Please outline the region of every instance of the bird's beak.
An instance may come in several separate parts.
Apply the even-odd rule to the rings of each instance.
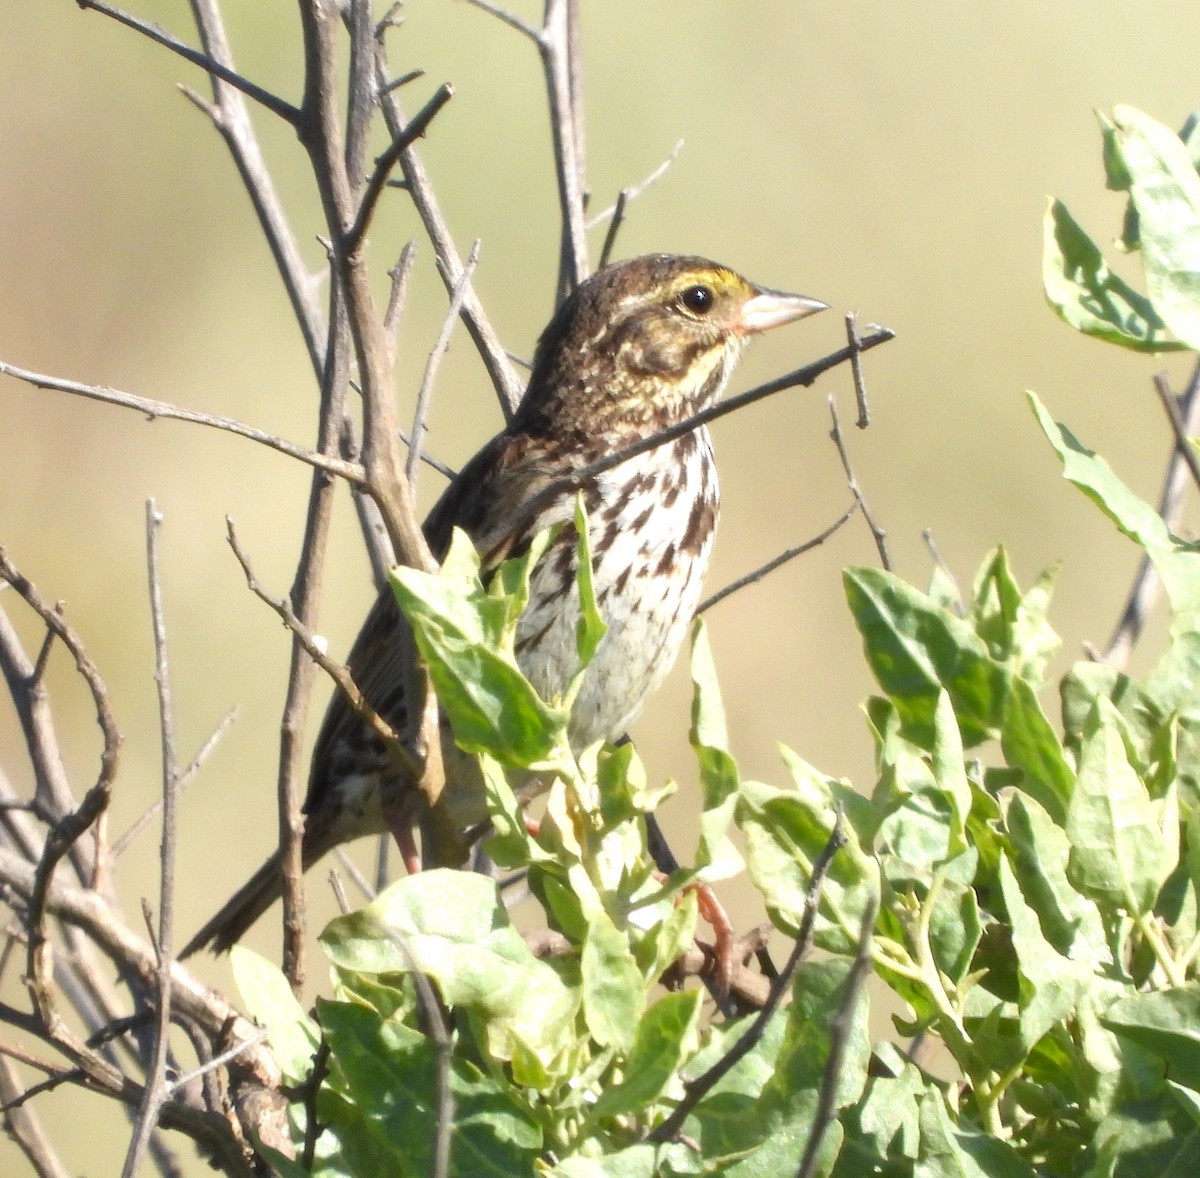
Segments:
[[[828,305],[816,299],[784,292],[758,288],[757,292],[742,306],[737,322],[737,330],[744,335],[754,334],[801,319],[827,309]]]

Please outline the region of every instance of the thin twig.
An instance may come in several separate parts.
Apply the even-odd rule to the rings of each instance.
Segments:
[[[854,500],[838,519],[811,539],[797,546],[788,549],[762,565],[725,586],[704,600],[696,610],[697,615],[702,614],[732,594],[749,585],[759,582],[770,573],[796,557],[821,545],[839,530],[853,515],[859,508],[858,500]]]
[[[407,963],[422,1015],[423,1029],[433,1043],[435,1052],[435,1097],[436,1115],[433,1151],[429,1170],[430,1178],[445,1178],[448,1173],[451,1137],[454,1122],[455,1102],[450,1083],[451,1071],[451,1043],[445,1018],[437,996],[427,976],[419,967],[403,933],[394,927],[376,922],[377,930],[384,935],[397,947]]]
[[[384,330],[391,344],[393,363],[396,355],[399,326],[406,299],[409,281],[415,257],[416,243],[410,239],[403,248],[395,265],[388,272],[391,285],[383,322]]]
[[[225,715],[206,739],[189,763],[179,775],[177,791],[182,791],[191,781],[237,719],[239,709],[234,705]],[[118,859],[136,837],[163,808],[164,802],[160,796],[111,845],[110,854],[113,859]]]
[[[853,1017],[858,1000],[871,970],[871,944],[878,912],[878,896],[872,893],[863,913],[854,961],[845,982],[842,1002],[830,1028],[828,1056],[824,1067],[816,1106],[796,1178],[811,1178],[815,1174],[820,1149],[826,1134],[837,1113],[837,1098],[848,1040],[854,1026]]]
[[[589,271],[585,219],[586,192],[584,151],[581,70],[578,30],[579,18],[577,0],[546,0],[543,27],[536,39],[545,74],[561,219],[561,235],[556,305],[561,303],[587,276]]]
[[[931,528],[924,528],[921,534],[923,540],[934,564],[946,580],[953,588],[955,596],[954,607],[958,616],[965,617],[966,609],[958,578],[943,557],[937,545]]]
[[[371,885],[343,846],[338,846],[335,850],[335,854],[342,868],[350,878],[368,902],[374,899],[378,893]],[[331,883],[335,886],[335,893],[340,886],[340,878],[335,884],[332,877],[337,873],[331,872]],[[388,835],[381,835],[380,840],[386,843],[392,841]],[[340,906],[345,899],[344,889],[339,900]],[[350,911],[349,905],[345,904],[342,911]]]
[[[166,1070],[171,1012],[171,958],[173,938],[174,882],[178,777],[169,671],[167,636],[161,584],[158,544],[159,529],[162,521],[154,499],[146,503],[147,562],[153,638],[156,658],[155,673],[159,710],[162,769],[163,818],[160,857],[160,908],[157,935],[153,938],[158,960],[156,1023],[151,1058],[146,1072],[147,1081],[136,1121],[136,1128],[125,1159],[121,1178],[131,1178],[138,1172],[157,1123],[159,1110],[168,1096]]]
[[[176,1077],[168,1084],[168,1092],[173,1095],[198,1079],[202,1078],[215,1071],[266,1040],[268,1031],[261,1027],[258,1031],[208,1060],[202,1065]]]
[[[1156,374],[1153,383],[1171,425],[1175,442],[1165,474],[1158,512],[1170,530],[1176,530],[1184,507],[1185,491],[1189,481],[1197,482],[1197,459],[1189,437],[1200,430],[1200,363],[1196,364],[1184,393],[1177,398],[1171,391],[1165,374]],[[1143,631],[1147,618],[1161,594],[1161,581],[1150,558],[1143,553],[1124,608],[1107,646],[1099,657],[1105,662],[1119,669],[1124,668]]]
[[[607,230],[597,265],[598,270],[604,268],[610,261],[615,245],[617,235],[624,221],[628,204],[664,175],[676,158],[683,145],[683,140],[679,139],[676,143],[669,156],[645,179],[640,184],[622,189],[615,204],[587,222],[589,230],[611,216],[611,221]]]
[[[590,231],[616,215],[623,195],[628,201],[636,198],[662,178],[676,160],[684,145],[684,139],[678,139],[667,157],[649,174],[639,183],[622,189],[616,202],[588,219],[586,226]]]
[[[91,385],[37,373],[0,361],[0,373],[42,389],[69,393],[135,410],[152,421],[156,419],[174,420],[207,426],[252,440],[303,462],[321,471],[339,476],[356,485],[365,482],[365,473],[362,467],[342,460],[333,455],[310,450],[277,436],[222,415],[205,414],[105,386]]]
[[[75,0],[80,8],[99,12],[140,33],[205,71],[234,87],[293,126],[300,120],[300,111],[287,102],[238,74],[210,56],[196,51],[174,37],[160,26],[133,16],[99,0]]]
[[[411,198],[433,247],[438,270],[447,291],[452,291],[459,280],[462,264],[419,154],[411,147],[400,155],[399,164]],[[513,367],[472,286],[463,302],[463,319],[496,391],[506,418],[510,420],[523,392],[524,384]],[[376,81],[380,91],[380,103],[390,133],[394,138],[401,134],[405,119],[394,92],[385,90],[389,72],[384,34],[382,27],[376,35]]]
[[[1189,439],[1188,430],[1179,403],[1171,390],[1166,373],[1157,373],[1153,379],[1155,389],[1165,410],[1175,438],[1177,450],[1185,462],[1195,484],[1200,488],[1200,457]],[[1195,372],[1185,395],[1189,400],[1193,399],[1197,377]]]
[[[845,842],[844,817],[839,806],[828,840],[813,865],[803,913],[794,947],[781,973],[772,985],[768,999],[747,1029],[721,1059],[699,1076],[685,1082],[685,1094],[670,1116],[646,1136],[649,1141],[663,1143],[674,1139],[693,1110],[721,1079],[760,1042],[768,1023],[780,1004],[803,958],[811,948],[816,918],[825,878],[837,852]]]
[[[830,435],[836,447],[846,478],[848,487],[858,505],[864,519],[867,523],[877,548],[882,567],[888,570],[892,568],[886,542],[886,534],[869,509],[851,465],[841,430],[836,405],[836,399],[831,395],[828,401],[832,423]],[[853,347],[852,351],[856,356],[860,349]]]
[[[429,354],[416,402],[405,473],[414,494],[422,449],[422,445],[436,376],[442,360],[449,346],[450,338],[478,260],[481,241],[475,239],[459,280],[455,286],[441,327]]]
[[[387,583],[388,572],[396,563],[396,556],[381,513],[374,499],[360,488],[353,488],[352,497],[364,544],[370,560],[374,586],[377,592],[382,592]],[[344,418],[340,444],[342,456],[350,461],[358,458],[358,443],[353,420],[348,416]]]
[[[489,0],[469,0],[471,5],[495,17],[529,38],[536,43],[540,39],[541,31],[514,14]]]
[[[328,656],[324,649],[324,643],[297,617],[288,600],[271,596],[261,586],[247,556],[237,540],[232,519],[227,517],[227,539],[242,569],[249,589],[276,613],[299,642],[311,660],[332,678],[358,716],[383,743],[405,773],[411,776],[420,772],[422,767],[392,727],[371,707],[345,667]]]
[[[70,1178],[70,1173],[58,1156],[49,1137],[45,1133],[33,1109],[23,1108],[18,1101],[21,1091],[17,1073],[7,1059],[0,1058],[0,1114],[4,1119],[4,1126],[8,1134],[17,1144],[39,1178]]]
[[[350,0],[342,5],[343,22],[349,34],[350,50],[347,74],[347,110],[345,120],[345,137],[344,160],[348,177],[357,177],[363,174],[375,104],[375,95],[372,83],[372,71],[374,26],[372,20],[372,0]]]
[[[268,168],[243,94],[217,76],[210,75],[213,103],[205,103],[185,88],[183,93],[206,114],[225,143],[256,214],[261,230],[273,257],[303,337],[314,375],[320,379],[324,366],[324,316],[318,302],[319,280],[309,271]],[[218,0],[190,0],[193,17],[202,45],[208,55],[230,70],[235,65]]]
[[[340,248],[348,254],[360,249],[380,196],[385,188],[388,177],[402,155],[425,133],[433,119],[453,96],[454,86],[445,82],[420,111],[394,136],[390,145],[378,158],[361,200],[355,221],[340,243]]]
[[[858,410],[857,427],[863,430],[870,425],[870,416],[862,364],[860,347],[861,339],[858,332],[856,315],[853,311],[844,316],[848,343],[854,349],[851,361],[852,373]]]

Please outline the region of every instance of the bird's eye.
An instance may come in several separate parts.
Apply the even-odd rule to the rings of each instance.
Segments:
[[[708,313],[714,305],[714,294],[711,288],[702,284],[696,284],[686,288],[679,294],[679,301],[683,308],[695,315],[703,315]]]

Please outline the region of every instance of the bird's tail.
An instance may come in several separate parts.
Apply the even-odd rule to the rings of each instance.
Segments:
[[[282,894],[283,888],[280,853],[276,851],[209,921],[196,933],[178,955],[182,960],[209,945],[215,954],[227,951]]]

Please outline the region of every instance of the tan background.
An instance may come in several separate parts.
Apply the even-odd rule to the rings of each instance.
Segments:
[[[826,395],[838,393],[857,470],[903,575],[924,584],[930,569],[919,531],[931,526],[946,560],[967,580],[991,545],[1004,541],[1025,584],[1048,563],[1064,560],[1054,617],[1071,658],[1085,639],[1103,642],[1125,592],[1135,553],[1060,477],[1021,396],[1031,386],[1145,496],[1156,497],[1168,439],[1148,382],[1159,365],[1075,336],[1046,309],[1040,293],[1040,225],[1046,194],[1060,195],[1101,242],[1115,234],[1122,204],[1104,190],[1093,109],[1127,101],[1178,127],[1193,105],[1198,18],[1194,4],[1041,3],[807,4],[613,1],[585,6],[589,175],[596,208],[653,169],[682,137],[685,146],[668,176],[634,206],[618,254],[660,250],[709,254],[762,282],[824,298],[836,311],[755,346],[736,381],[742,388],[840,346],[844,310],[893,327],[899,338],[866,360],[876,424],[854,432],[847,373],[748,410],[716,428],[726,501],[712,588],[827,525],[849,499],[827,433]],[[314,429],[313,381],[266,251],[217,136],[173,86],[203,84],[196,70],[68,0],[2,0],[0,57],[0,357],[27,367],[223,413],[308,441]],[[62,598],[109,682],[126,742],[113,828],[119,832],[158,794],[158,750],[143,555],[143,500],[153,494],[167,518],[162,539],[180,751],[187,757],[231,704],[240,721],[183,802],[179,928],[186,933],[263,857],[274,837],[273,762],[288,642],[273,618],[247,594],[222,536],[230,512],[263,578],[283,592],[297,552],[307,471],[235,438],[44,392],[0,380],[0,541],[49,596]],[[549,311],[557,226],[538,63],[529,43],[464,2],[413,0],[393,44],[396,70],[427,69],[407,94],[413,108],[444,79],[458,88],[423,149],[461,249],[483,237],[477,284],[508,347],[527,355]],[[840,568],[876,557],[858,522],[826,546],[710,615],[736,752],[746,773],[780,782],[774,740],[869,789],[870,747],[857,706],[871,688],[840,590]],[[435,405],[433,447],[459,465],[501,421],[465,336],[457,336]],[[240,67],[290,99],[297,99],[298,49],[292,4],[227,3]],[[127,1131],[108,1105],[66,1092],[38,1101],[48,1119],[74,1118],[65,1160],[78,1173],[116,1173]],[[322,623],[335,652],[345,651],[371,594],[351,514],[343,502]],[[681,666],[634,732],[653,776],[692,780],[686,743],[687,671]],[[320,262],[314,203],[298,145],[264,115],[258,122],[312,263]],[[444,305],[426,246],[406,328],[400,399],[406,412]],[[97,742],[77,682],[64,664],[54,678],[72,765],[82,786],[92,779]],[[156,835],[150,830],[120,866],[119,884],[131,907],[155,889]],[[401,194],[390,196],[373,238],[380,276],[415,223]],[[194,40],[182,2],[140,0],[136,9]],[[269,953],[278,935],[266,921],[251,942]],[[0,1171],[25,1164],[0,1142]],[[0,741],[11,750],[14,724],[1,714]],[[23,780],[24,764],[5,754],[5,770]],[[686,849],[688,809],[675,810]],[[12,969],[3,996],[20,997]]]

